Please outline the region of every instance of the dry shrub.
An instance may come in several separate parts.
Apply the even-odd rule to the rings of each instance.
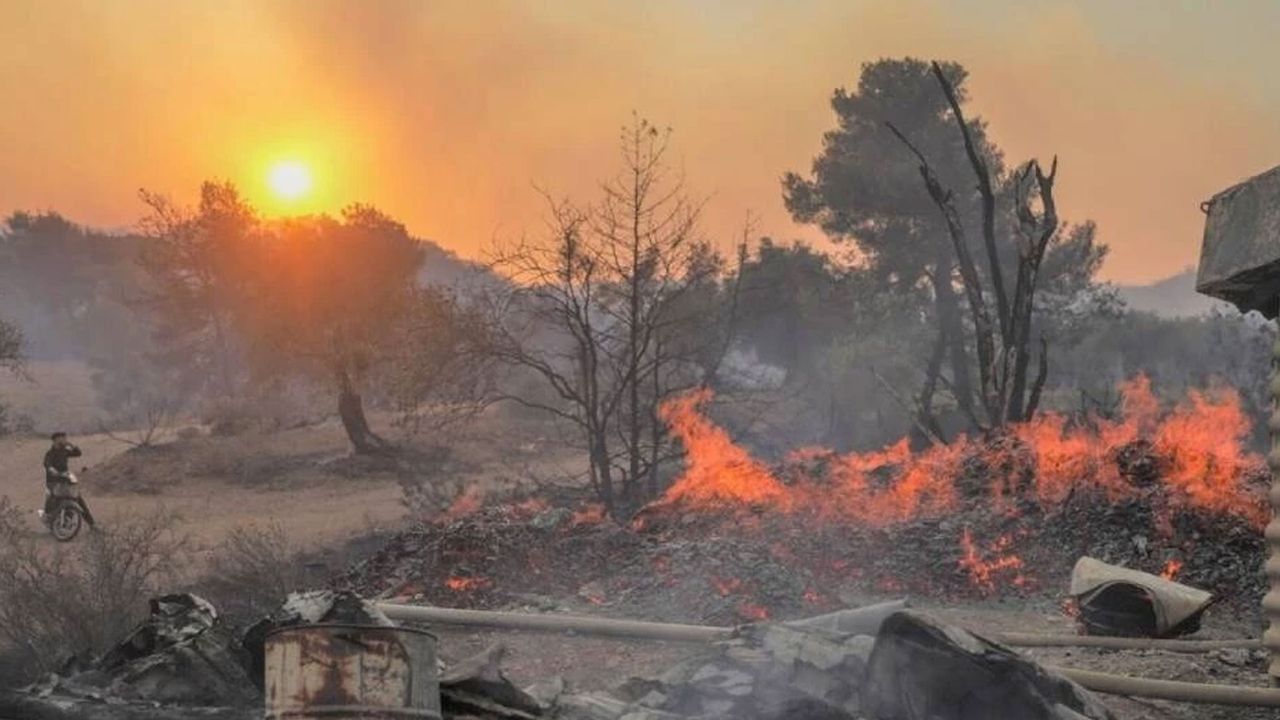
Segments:
[[[250,401],[235,399],[222,399],[208,403],[202,410],[201,419],[209,428],[210,433],[215,436],[227,437],[236,436],[258,429],[260,417]]]
[[[23,658],[21,665],[28,677],[52,670],[72,655],[88,657],[98,655],[123,638],[146,615],[148,599],[165,591],[167,585],[175,579],[187,554],[188,541],[175,533],[176,517],[163,509],[150,514],[119,517],[100,524],[101,530],[87,531],[75,542],[57,545],[47,535],[30,533],[10,511],[0,512],[0,639]]]
[[[35,421],[31,416],[24,413],[13,414],[8,404],[0,403],[0,437],[12,435],[30,435],[35,433]]]
[[[300,552],[278,521],[273,520],[263,525],[252,524],[235,527],[210,558],[209,574],[203,584],[207,593],[224,615],[236,620],[256,618],[275,609],[289,593],[300,589],[305,579],[305,564]]]
[[[175,433],[176,439],[180,441],[191,441],[201,437],[204,433],[199,427],[193,426],[186,426],[178,429]]]
[[[209,427],[210,435],[226,437],[238,436],[253,432],[273,432],[313,424],[324,419],[330,411],[324,395],[302,382],[274,382],[254,386],[251,392],[236,397],[219,399],[206,403],[201,409],[201,421]]]
[[[6,547],[15,538],[22,534],[24,527],[24,523],[21,510],[15,506],[7,495],[0,495],[0,542]]]

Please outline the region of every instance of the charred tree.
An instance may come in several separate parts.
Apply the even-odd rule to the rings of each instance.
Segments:
[[[998,249],[996,230],[999,220],[996,195],[987,161],[978,150],[953,85],[939,64],[933,63],[932,69],[958,126],[981,200],[982,245],[986,252],[986,273],[970,252],[970,242],[952,190],[945,187],[923,152],[891,122],[887,126],[917,159],[920,174],[927,192],[945,221],[959,271],[960,282],[968,305],[979,374],[979,398],[983,413],[977,424],[988,430],[1029,419],[1035,414],[1048,370],[1047,340],[1041,339],[1036,375],[1029,378],[1032,357],[1031,344],[1036,293],[1041,265],[1060,228],[1053,189],[1057,171],[1056,156],[1047,175],[1036,160],[1031,160],[1014,174],[1012,213],[1017,217],[1016,257],[1012,272],[1006,267]],[[1012,299],[1008,296],[1004,282],[1007,274],[1015,278]],[[995,320],[986,299],[988,288],[995,299]],[[1032,206],[1037,199],[1042,209],[1038,214]],[[931,362],[931,383],[937,376]]]
[[[796,221],[817,223],[833,240],[855,244],[859,251],[850,270],[874,278],[880,293],[918,298],[917,319],[928,331],[914,336],[907,351],[917,360],[907,371],[916,392],[894,388],[900,406],[918,408],[926,417],[910,418],[914,424],[959,431],[996,428],[1034,416],[1049,370],[1046,349],[1053,334],[1071,331],[1075,302],[1096,293],[1093,277],[1106,248],[1093,243],[1092,223],[1066,227],[1058,218],[1054,195],[1056,164],[1030,162],[1009,170],[983,119],[965,115],[967,71],[957,63],[929,63],[908,57],[864,64],[856,89],[838,89],[830,100],[839,123],[823,136],[823,147],[806,178],[790,172],[783,181],[786,204]]]

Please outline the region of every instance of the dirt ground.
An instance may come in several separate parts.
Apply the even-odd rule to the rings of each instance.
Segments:
[[[113,517],[164,510],[178,515],[182,532],[189,534],[198,549],[211,549],[234,527],[256,523],[279,522],[294,542],[309,545],[329,545],[401,522],[405,513],[400,490],[394,480],[340,483],[316,483],[302,490],[297,487],[230,487],[223,478],[188,478],[166,487],[162,493],[103,493],[96,491],[93,482],[94,467],[113,459],[129,447],[102,434],[74,438],[85,454],[80,460],[86,468],[82,490],[99,522],[110,523]],[[0,441],[0,495],[8,495],[19,508],[30,511],[32,526],[36,527],[35,510],[43,504],[44,490],[41,461],[49,442],[42,438],[11,439]]]
[[[575,459],[542,436],[543,429],[495,413],[447,437],[429,433],[409,439],[396,435],[390,415],[370,415],[377,428],[406,446],[409,460],[393,468],[351,456],[348,440],[336,420],[270,433],[249,432],[229,437],[210,436],[203,428],[199,436],[180,439],[178,429],[166,431],[156,449],[137,449],[107,434],[72,434],[71,439],[85,454],[71,463],[81,480],[82,492],[96,517],[105,524],[117,517],[162,511],[177,516],[179,530],[190,538],[198,556],[212,552],[231,530],[241,526],[279,524],[294,547],[311,551],[339,547],[361,537],[381,535],[404,526],[425,507],[406,502],[405,483],[429,490],[433,503],[446,505],[463,487],[508,488],[536,478],[554,483],[576,472]],[[0,438],[0,493],[28,514],[31,532],[42,531],[35,514],[44,498],[42,458],[50,443],[45,436],[13,436]],[[436,457],[440,444],[449,446],[444,461]]]

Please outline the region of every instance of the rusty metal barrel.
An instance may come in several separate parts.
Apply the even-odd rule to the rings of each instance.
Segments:
[[[435,635],[415,628],[334,624],[316,624],[281,628],[266,636],[264,664],[265,716],[266,720],[440,720],[441,714]]]

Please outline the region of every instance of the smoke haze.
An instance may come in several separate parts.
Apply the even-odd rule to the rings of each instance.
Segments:
[[[10,105],[0,119],[0,149],[7,168],[0,180],[0,207],[59,208],[92,225],[120,227],[137,220],[137,186],[184,195],[209,177],[232,179],[269,209],[261,178],[265,164],[282,155],[301,155],[317,168],[317,192],[308,210],[331,210],[353,200],[371,201],[464,256],[475,256],[492,240],[535,226],[541,207],[533,183],[559,194],[582,194],[612,165],[617,129],[634,110],[676,129],[676,147],[692,187],[712,196],[705,228],[722,244],[736,237],[748,209],[757,215],[762,233],[817,240],[817,231],[793,225],[781,204],[778,179],[787,170],[805,171],[832,119],[827,102],[834,87],[854,85],[862,61],[907,55],[958,60],[970,70],[974,109],[986,117],[1010,158],[1062,156],[1062,207],[1070,218],[1094,217],[1112,250],[1104,277],[1142,282],[1173,274],[1195,260],[1200,234],[1199,202],[1217,190],[1270,166],[1280,154],[1280,87],[1272,80],[1269,29],[1280,23],[1280,7],[1246,2],[1208,7],[1193,3],[827,2],[488,3],[483,14],[465,4],[300,2],[167,3],[126,0],[98,5],[60,1],[0,7],[0,87]]]

